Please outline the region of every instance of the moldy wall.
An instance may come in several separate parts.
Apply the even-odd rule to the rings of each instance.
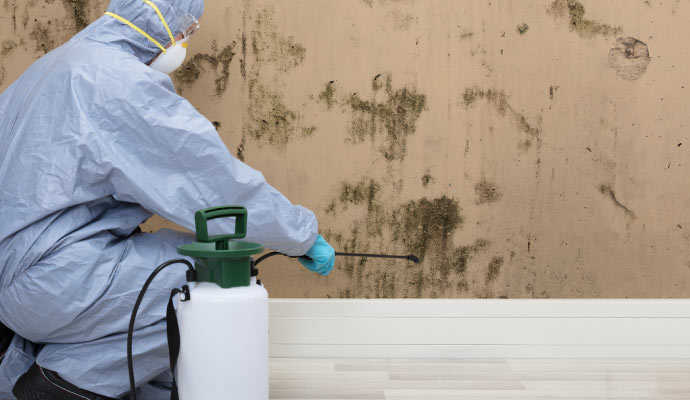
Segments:
[[[689,140],[690,48],[684,39],[690,37],[690,2],[679,0],[544,0],[540,1],[364,0],[208,0],[201,30],[191,39],[189,60],[173,75],[178,90],[214,123],[232,153],[259,170],[293,201],[316,211],[324,235],[339,251],[415,253],[424,259],[420,267],[395,261],[339,259],[330,277],[315,276],[294,261],[273,259],[262,266],[262,278],[274,297],[394,298],[407,297],[485,298],[686,297],[690,295],[690,229]],[[34,60],[58,45],[105,11],[105,0],[1,0],[0,90],[5,88]],[[145,228],[153,229],[170,224],[155,218]]]

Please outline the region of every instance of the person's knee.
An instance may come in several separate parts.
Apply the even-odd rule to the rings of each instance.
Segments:
[[[58,374],[52,371],[45,369],[34,363],[28,371],[18,379],[12,391],[17,400],[60,400],[71,399],[94,400],[115,400],[94,393],[83,390],[60,378]]]

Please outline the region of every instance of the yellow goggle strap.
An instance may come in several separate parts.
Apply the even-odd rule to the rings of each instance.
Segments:
[[[149,0],[143,0],[145,3],[153,8],[159,17],[163,24],[171,40],[171,42],[174,47],[175,44],[175,40],[169,27],[165,19],[159,9],[154,3]]]
[[[106,12],[105,14],[114,18],[118,20],[127,25],[145,37],[154,44],[158,47],[165,53],[166,51],[165,47],[160,44],[160,43],[147,33],[137,26],[128,20],[114,13],[110,12]],[[171,40],[172,45],[175,46],[175,40],[169,27],[165,19],[157,6],[149,0],[143,0],[146,4],[153,8],[159,17],[163,24]]]

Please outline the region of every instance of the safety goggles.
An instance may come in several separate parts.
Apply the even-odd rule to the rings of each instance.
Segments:
[[[194,34],[200,27],[200,23],[195,17],[190,14],[186,12],[182,12],[180,17],[178,17],[177,26],[182,28],[181,34],[183,39],[187,38]]]

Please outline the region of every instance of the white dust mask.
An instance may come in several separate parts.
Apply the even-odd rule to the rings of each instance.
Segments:
[[[175,44],[168,48],[153,61],[150,66],[158,71],[169,74],[181,66],[185,59],[187,48],[187,38],[175,42]]]

